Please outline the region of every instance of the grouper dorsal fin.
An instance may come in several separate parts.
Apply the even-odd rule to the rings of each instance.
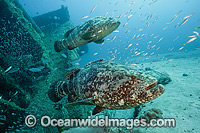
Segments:
[[[67,81],[70,81],[80,70],[80,68],[74,68],[71,70],[67,71],[67,72],[64,76]]]
[[[84,66],[86,67],[94,63],[104,61],[104,59],[99,59],[101,60],[95,60],[97,61],[90,62]]]
[[[69,30],[65,33],[64,37],[67,38],[69,35],[75,28],[73,28]]]
[[[64,107],[67,108],[74,106],[81,105],[94,105],[92,101],[93,99],[94,101],[94,97],[92,97],[82,100],[72,101],[71,100],[73,99],[67,101],[71,101],[70,103],[65,104]],[[69,97],[68,98],[69,100]]]

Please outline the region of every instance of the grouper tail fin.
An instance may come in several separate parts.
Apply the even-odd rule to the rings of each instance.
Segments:
[[[67,44],[65,40],[61,40],[63,41],[55,41],[54,46],[55,51],[58,52],[62,51],[63,50],[67,47]]]
[[[71,92],[67,89],[69,89],[68,86],[69,88],[68,82],[62,81],[58,81],[56,82],[51,85],[49,90],[48,91],[48,95],[51,100],[51,101],[56,102],[58,102],[59,101],[69,93]]]

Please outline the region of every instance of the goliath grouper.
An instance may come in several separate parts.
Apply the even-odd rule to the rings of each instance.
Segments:
[[[94,43],[100,44],[104,42],[104,37],[105,37],[111,33],[116,29],[117,29],[120,24],[120,23],[117,19],[109,17],[95,17],[81,24],[70,30],[63,36],[66,38],[60,41],[55,41],[54,47],[56,52],[59,52],[66,48],[70,50],[71,50],[82,45],[84,45],[91,42],[96,42]]]
[[[67,107],[78,105],[97,105],[93,111],[93,115],[101,112],[104,108],[113,110],[118,109],[127,109],[132,108],[150,101],[158,97],[164,92],[164,87],[160,84],[156,84],[159,82],[155,78],[145,73],[122,65],[107,61],[103,60],[99,60],[95,62],[91,62],[82,69],[78,68],[73,69],[65,75],[67,81],[59,81],[52,85],[48,92],[48,96],[52,101],[57,102],[67,95],[68,95],[68,103],[64,106]]]

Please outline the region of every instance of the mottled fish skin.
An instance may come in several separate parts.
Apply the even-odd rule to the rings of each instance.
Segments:
[[[111,33],[116,29],[117,29],[120,24],[120,23],[117,19],[110,17],[104,17],[98,16],[100,17],[95,17],[77,26],[73,29],[71,31],[68,36],[64,39],[60,41],[56,41],[54,47],[57,52],[59,52],[66,48],[67,48],[70,50],[71,50],[82,45],[84,45],[88,43],[97,41],[101,40],[105,37]],[[83,39],[83,35],[85,34],[90,34],[90,37],[87,39]]]
[[[157,80],[153,77],[145,73],[125,66],[111,62],[102,60],[104,61],[98,61],[94,63],[91,63],[84,68],[79,70],[73,78],[69,82],[65,83],[67,87],[60,88],[59,90],[59,86],[56,87],[56,91],[54,91],[56,97],[59,97],[57,101],[69,93],[68,100],[70,103],[94,97],[92,104],[105,108],[110,109],[127,109],[132,108],[150,101],[161,95],[164,91],[164,87],[161,84],[157,85]],[[62,86],[63,81],[58,84]],[[53,99],[50,94],[50,99]]]

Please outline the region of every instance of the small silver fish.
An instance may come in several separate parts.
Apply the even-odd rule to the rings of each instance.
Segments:
[[[42,79],[44,76],[45,75],[42,75],[36,78],[37,81]]]
[[[41,70],[45,68],[44,66],[38,66],[40,67],[36,67]]]
[[[30,70],[28,71],[35,72],[40,72],[42,70],[38,68],[31,68],[27,70]]]
[[[57,69],[58,68],[53,68],[55,69],[52,69],[50,73],[52,73],[56,71]]]
[[[12,66],[11,66],[5,70],[4,73],[8,73],[12,68]]]
[[[8,74],[17,72],[17,70],[18,72],[20,68],[15,68],[11,69],[8,73],[7,71]]]
[[[43,60],[42,63],[45,64],[51,62],[48,60]]]
[[[67,58],[67,55],[62,53],[61,56],[64,56],[62,57]]]

